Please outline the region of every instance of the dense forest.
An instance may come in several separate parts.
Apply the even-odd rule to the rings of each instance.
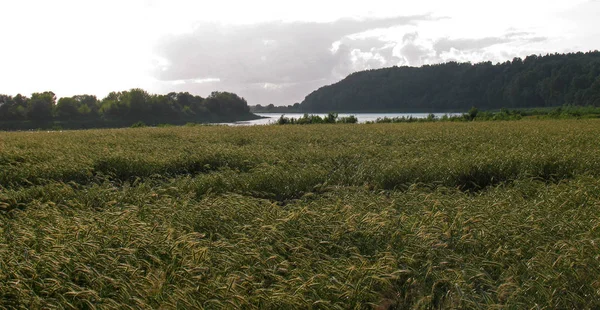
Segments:
[[[19,129],[42,128],[57,126],[68,128],[84,128],[128,126],[138,122],[143,122],[147,124],[179,124],[189,122],[220,122],[252,119],[257,117],[250,112],[246,100],[233,93],[225,92],[214,92],[206,98],[195,96],[187,92],[171,93],[164,95],[151,94],[141,89],[132,89],[128,91],[112,92],[101,100],[92,95],[81,95],[57,99],[53,92],[33,93],[30,98],[19,94],[15,96],[0,95],[0,129]]]
[[[524,59],[515,58],[511,61],[495,64],[488,62],[474,64],[453,62],[419,67],[394,67],[354,73],[338,83],[320,88],[307,96],[300,106],[300,111],[307,112],[442,112],[453,111],[462,112],[474,107],[484,110],[490,110],[504,108],[551,107],[565,105],[600,106],[600,51],[586,53],[554,54],[543,56],[530,55]]]

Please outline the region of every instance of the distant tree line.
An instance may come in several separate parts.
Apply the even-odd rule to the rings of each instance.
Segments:
[[[64,125],[73,122],[94,122],[98,123],[104,121],[122,123],[130,123],[140,121],[151,123],[173,123],[193,121],[203,122],[212,121],[224,121],[253,118],[245,99],[233,93],[225,92],[214,92],[206,98],[196,96],[186,92],[172,93],[164,95],[151,94],[141,89],[132,89],[127,91],[112,92],[101,100],[92,95],[81,95],[57,99],[53,92],[33,93],[30,98],[19,94],[15,96],[0,95],[0,122],[17,122],[40,123],[59,122]]]
[[[486,111],[501,108],[552,107],[565,105],[590,106],[600,106],[600,51],[584,53],[554,54],[543,56],[530,55],[524,59],[518,58],[494,65],[490,61],[476,64],[451,62],[420,67],[394,67],[354,73],[338,83],[320,88],[308,95],[298,108],[303,112],[433,112],[467,111],[474,106]]]
[[[524,118],[533,119],[581,119],[600,118],[600,107],[586,106],[577,106],[565,105],[560,107],[550,108],[516,109],[512,110],[503,108],[498,111],[479,111],[477,108],[473,107],[464,113],[445,114],[440,116],[430,113],[425,117],[418,117],[410,115],[395,117],[380,117],[373,121],[366,121],[365,124],[386,123],[413,123],[436,122],[459,122],[482,121],[513,121],[520,120]],[[351,124],[358,123],[358,118],[353,115],[345,117],[338,117],[338,114],[330,112],[326,116],[322,116],[305,113],[302,117],[296,118],[291,118],[281,115],[277,122],[273,124],[282,125],[295,124],[299,125],[312,124]]]
[[[281,106],[275,106],[274,104],[270,104],[266,106],[263,106],[259,104],[250,107],[251,112],[256,113],[294,113],[301,112],[300,105],[300,103],[294,103],[293,105]]]
[[[339,117],[337,113],[328,113],[327,115],[322,117],[318,115],[313,115],[305,114],[301,117],[297,118],[293,118],[285,117],[285,115],[281,115],[277,122],[274,124],[281,125],[296,124],[300,125],[313,124],[351,124],[358,123],[357,117],[353,115],[343,117]]]
[[[479,121],[509,121],[520,120],[524,118],[533,119],[583,119],[600,118],[600,107],[586,106],[577,106],[565,105],[560,107],[550,108],[520,109],[511,110],[503,108],[498,111],[480,111],[476,108],[472,108],[466,113],[450,115],[446,114],[440,117],[430,113],[426,118],[418,118],[410,116],[392,117],[383,117],[366,123],[400,123],[445,121],[456,122]]]

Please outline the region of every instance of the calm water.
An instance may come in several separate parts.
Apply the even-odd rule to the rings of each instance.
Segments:
[[[360,124],[370,121],[374,121],[378,118],[389,117],[387,118],[401,117],[426,118],[430,113],[348,113],[350,114],[340,113],[338,117],[346,117],[352,115],[356,116]],[[283,115],[290,118],[298,118],[303,117],[304,113],[255,113],[266,118],[256,120],[230,123],[226,123],[229,125],[265,125],[274,123]],[[460,113],[433,113],[437,118],[447,114],[450,115],[460,115]],[[322,117],[326,116],[328,114],[310,113]]]

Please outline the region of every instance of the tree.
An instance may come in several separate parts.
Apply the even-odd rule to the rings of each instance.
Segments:
[[[83,117],[91,117],[93,118],[98,116],[99,111],[100,107],[100,103],[95,95],[77,95],[72,97],[73,99],[77,101],[78,107],[78,113]]]
[[[478,108],[472,107],[468,112],[467,114],[469,119],[472,120],[474,120],[477,116],[479,112]]]
[[[236,115],[240,115],[250,113],[246,100],[233,93],[225,92],[213,92],[210,96],[205,99],[205,104],[209,112],[219,115],[227,115],[231,116]]]
[[[122,100],[122,92],[111,92],[101,101],[99,113],[105,118],[121,118],[125,116],[129,110]]]
[[[36,121],[50,121],[52,118],[52,111],[56,102],[56,98],[55,93],[48,91],[41,93],[33,93],[31,98],[28,102],[28,107],[26,111],[26,116],[30,119]]]
[[[14,102],[11,96],[5,95],[0,95],[0,120],[10,120],[11,118],[11,108],[14,104]]]
[[[129,91],[123,92],[122,100],[124,105],[128,107],[127,116],[134,118],[142,118],[150,112],[151,108],[151,103],[149,94],[143,89],[136,88]]]
[[[53,92],[34,93],[30,99],[19,94],[14,97],[6,95],[0,95],[0,121],[18,121],[31,120],[37,123],[31,127],[51,126],[54,120],[69,121],[80,120],[91,121],[95,124],[106,120],[111,124],[127,124],[133,121],[142,121],[150,124],[171,123],[188,121],[193,122],[216,121],[238,119],[242,116],[247,117],[250,113],[246,100],[236,94],[228,92],[213,92],[207,99],[185,92],[177,93],[173,92],[166,95],[150,94],[142,89],[135,88],[127,91],[112,92],[100,101],[93,95],[79,95],[71,97],[63,97],[58,100]],[[86,123],[80,125],[86,128]],[[29,126],[22,126],[16,125],[20,128]]]
[[[79,110],[79,106],[78,101],[71,97],[64,97],[59,99],[55,108],[55,114],[57,118],[67,120],[74,120],[80,115]]]

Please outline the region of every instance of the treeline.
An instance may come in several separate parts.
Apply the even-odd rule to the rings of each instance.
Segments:
[[[352,115],[344,117],[339,117],[337,113],[328,113],[327,115],[322,117],[318,115],[313,115],[305,114],[301,117],[297,118],[293,118],[285,117],[285,115],[281,115],[276,124],[281,125],[296,124],[300,125],[313,124],[341,124],[339,123],[347,124],[351,124],[358,123],[358,120],[356,116]]]
[[[445,114],[439,117],[431,113],[423,118],[410,116],[392,117],[386,117],[378,118],[374,121],[367,121],[366,124],[383,123],[393,123],[436,122],[458,122],[481,121],[501,121],[520,120],[527,114],[523,111],[519,110],[510,110],[503,108],[499,112],[485,111],[481,112],[477,108],[473,107],[468,112],[454,115]],[[565,114],[563,118],[575,118],[574,116]],[[535,114],[535,117],[548,114]]]
[[[293,105],[281,106],[275,106],[274,104],[270,104],[266,106],[261,106],[263,105],[258,104],[254,106],[250,106],[250,111],[254,113],[297,113],[301,112],[300,105],[300,103],[294,103]]]
[[[581,119],[600,118],[600,107],[588,106],[572,106],[567,105],[553,108],[517,109],[509,109],[503,108],[498,111],[481,111],[473,106],[467,113],[446,114],[439,116],[431,113],[424,117],[416,117],[411,115],[395,117],[380,117],[373,121],[366,121],[365,124],[394,123],[413,123],[436,122],[459,122],[482,121],[512,121],[524,119]],[[338,117],[338,113],[330,113],[322,117],[318,115],[305,113],[302,117],[296,118],[290,118],[282,115],[275,124],[280,125],[296,124],[300,125],[311,124],[352,124],[360,122],[354,114],[346,117]]]
[[[365,123],[401,123],[446,121],[453,122],[482,121],[509,121],[525,119],[581,119],[600,118],[600,107],[586,106],[572,106],[566,105],[553,108],[519,109],[509,109],[503,108],[498,111],[479,111],[477,108],[473,107],[466,113],[452,115],[446,114],[439,117],[433,114],[429,114],[426,118],[420,118],[409,116],[377,118],[375,121]]]
[[[474,106],[484,110],[491,110],[503,108],[552,107],[565,105],[592,106],[600,106],[600,51],[583,53],[555,54],[543,56],[530,55],[524,59],[515,58],[511,61],[495,64],[485,62],[476,64],[451,62],[447,63],[420,67],[394,67],[354,73],[338,83],[320,88],[307,96],[300,106],[301,111],[312,112],[435,112],[466,111]]]
[[[37,126],[56,123],[70,127],[88,124],[100,127],[104,124],[126,125],[141,121],[148,124],[161,123],[206,122],[245,120],[257,117],[250,112],[246,100],[233,93],[225,92],[214,92],[206,98],[196,96],[186,92],[177,93],[173,92],[166,95],[151,94],[141,89],[133,89],[126,91],[112,92],[100,100],[94,95],[81,95],[57,99],[53,92],[33,93],[30,98],[19,94],[15,96],[0,95],[0,124],[3,128],[10,127]]]

